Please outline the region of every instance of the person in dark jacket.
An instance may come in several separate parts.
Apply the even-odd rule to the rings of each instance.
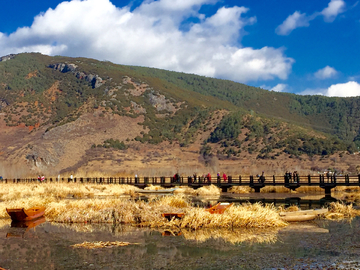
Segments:
[[[260,184],[261,183],[264,183],[265,181],[264,170],[258,180]]]

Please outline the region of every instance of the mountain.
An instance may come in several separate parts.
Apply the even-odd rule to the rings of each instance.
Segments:
[[[26,53],[0,57],[0,175],[19,177],[41,174],[52,175],[127,175],[168,176],[178,172],[186,174],[224,171],[235,174],[257,173],[261,171],[278,174],[288,170],[297,170],[306,173],[329,169],[357,173],[358,149],[360,145],[360,98],[332,98],[320,96],[299,96],[294,94],[273,92],[230,81],[143,67],[117,65],[110,62],[83,58],[52,57],[34,53]]]

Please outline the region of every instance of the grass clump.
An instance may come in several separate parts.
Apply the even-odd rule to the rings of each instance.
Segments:
[[[221,189],[214,185],[210,185],[208,186],[204,186],[195,190],[195,194],[199,196],[217,195],[221,196],[220,195],[221,193]]]
[[[235,206],[234,205],[227,209],[224,214],[211,214],[204,209],[198,208],[193,208],[189,209],[179,225],[182,228],[198,229],[201,228],[234,228],[239,227],[244,228],[258,228],[279,227],[286,226],[286,223],[282,221],[275,207],[271,205],[262,206],[259,204],[247,204],[243,205]]]
[[[251,192],[251,188],[250,187],[240,186],[232,186],[228,191],[229,193],[242,194],[247,194]]]
[[[356,216],[360,216],[360,210],[354,209],[352,204],[347,205],[339,202],[331,202],[329,208],[329,212],[326,216],[327,219],[337,219],[352,218]]]

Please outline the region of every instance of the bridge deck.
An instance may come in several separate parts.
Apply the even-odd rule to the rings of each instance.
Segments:
[[[236,177],[228,176],[226,180],[220,178],[222,177],[209,180],[205,177],[196,177],[196,181],[193,177],[179,177],[179,179],[175,179],[174,177],[112,177],[90,178],[63,178],[59,179],[55,178],[45,178],[44,182],[69,182],[107,184],[123,184],[134,185],[143,188],[150,184],[164,187],[185,186],[196,188],[212,184],[220,187],[224,191],[233,186],[248,186],[252,188],[257,192],[260,192],[260,189],[267,186],[282,186],[294,190],[300,187],[308,186],[312,187],[317,186],[324,189],[326,194],[330,193],[332,188],[339,186],[360,186],[360,175],[354,176],[345,175],[339,176],[332,175],[328,177],[324,175],[310,176],[298,176],[294,179],[283,176],[265,176],[262,180],[258,177],[251,176],[238,176]],[[31,178],[27,178],[23,179],[0,179],[0,182],[5,183],[26,183],[38,181],[37,179]]]

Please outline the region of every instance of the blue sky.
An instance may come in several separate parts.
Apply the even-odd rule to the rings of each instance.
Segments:
[[[0,55],[15,53],[35,51],[50,55],[81,56],[122,64],[146,66],[197,74],[240,82],[270,90],[304,94],[320,94],[330,96],[360,96],[360,5],[357,0],[307,0],[299,1],[277,0],[242,1],[224,0],[143,0],[124,1],[116,0],[76,0],[70,1],[48,0],[27,1],[13,0],[3,2],[0,29]]]

